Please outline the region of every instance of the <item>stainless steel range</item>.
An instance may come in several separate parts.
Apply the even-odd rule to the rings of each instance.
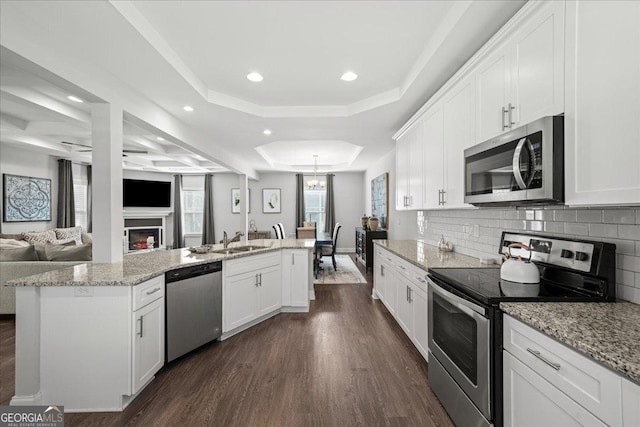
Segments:
[[[430,386],[438,397],[456,425],[460,427],[502,425],[502,314],[499,308],[499,302],[587,302],[615,301],[615,245],[601,242],[577,240],[526,233],[513,233],[503,232],[499,252],[504,254],[513,243],[521,243],[531,248],[526,253],[540,270],[540,284],[529,284],[501,281],[499,268],[475,268],[429,269],[428,279],[429,285],[428,305],[429,315],[429,353],[428,376]],[[522,248],[511,251],[514,256],[524,255]]]

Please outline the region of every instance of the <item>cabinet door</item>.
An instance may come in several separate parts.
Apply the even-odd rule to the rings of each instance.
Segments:
[[[164,345],[165,331],[164,298],[161,298],[141,308],[133,313],[133,320],[134,330],[132,360],[133,358],[132,387],[132,393],[135,394],[147,383],[164,364]]]
[[[279,266],[277,267],[270,267],[259,271],[258,308],[257,315],[258,317],[272,312],[282,307],[281,270]]]
[[[509,57],[506,45],[496,50],[493,55],[484,60],[478,69],[476,76],[477,95],[476,104],[476,143],[483,142],[503,132],[508,129],[508,114],[503,113],[503,109],[507,108],[510,79]]]
[[[288,305],[298,307],[308,307],[309,303],[309,282],[312,269],[312,253],[307,250],[293,250],[289,256],[290,268],[285,268],[283,262],[282,276],[289,276],[289,280],[291,284],[290,289],[290,304],[286,304],[282,300],[282,305]]]
[[[385,296],[384,292],[385,288],[385,271],[386,267],[384,255],[383,251],[380,249],[375,249],[374,272],[374,281],[373,286],[374,298],[378,298],[384,301],[385,300]]]
[[[428,357],[428,316],[427,295],[423,290],[416,287],[412,287],[412,294],[411,294],[413,310],[413,334],[412,338],[415,345],[426,361]]]
[[[504,425],[508,427],[512,426],[516,427],[571,426],[606,426],[600,420],[541,377],[509,353],[503,350],[503,371]]]
[[[444,160],[444,183],[443,187],[445,191],[443,207],[449,208],[472,207],[464,202],[464,184],[465,180],[464,159],[464,149],[474,145],[475,121],[475,79],[471,75],[456,85],[444,99],[444,130],[443,134]]]
[[[543,3],[540,10],[524,22],[513,37],[512,53],[513,57],[512,78],[512,92],[511,101],[516,108],[511,114],[517,126],[526,124],[545,116],[564,113],[564,2],[555,1]]]
[[[429,209],[438,208],[440,199],[439,195],[439,191],[443,190],[443,163],[444,159],[443,152],[443,112],[442,103],[438,102],[431,107],[425,114],[423,121],[423,126],[424,132],[423,136],[425,148],[422,159],[424,170],[424,208]]]
[[[409,131],[411,133],[409,141],[409,160],[408,164],[409,184],[409,191],[408,208],[413,210],[422,209],[423,205],[423,153],[424,149],[423,144],[423,130],[423,119],[419,119]]]
[[[565,200],[567,205],[619,205],[640,203],[640,122],[640,26],[640,1],[578,1],[567,3],[566,64],[565,167]]]
[[[396,319],[401,327],[410,338],[412,334],[413,324],[413,307],[410,300],[411,287],[403,276],[399,275],[398,277],[402,279],[396,283],[397,297],[397,306]]]
[[[409,185],[409,153],[410,147],[411,129],[397,141],[396,146],[396,210],[408,210]]]
[[[388,269],[386,266],[384,271],[385,275],[385,292],[384,290],[385,299],[383,300],[386,306],[390,313],[396,317],[397,305],[397,288],[399,281],[400,283],[399,274],[391,267],[391,263],[387,263]]]
[[[254,271],[229,277],[224,278],[223,299],[224,303],[223,308],[223,332],[228,332],[253,320],[257,317],[257,295],[259,284],[258,273]]]

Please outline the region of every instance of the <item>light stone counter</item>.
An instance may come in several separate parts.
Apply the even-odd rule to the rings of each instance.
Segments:
[[[133,286],[171,270],[183,267],[262,254],[283,249],[303,249],[314,250],[315,240],[311,239],[285,239],[281,240],[269,239],[232,243],[228,247],[245,246],[264,246],[268,248],[226,255],[210,253],[202,254],[191,253],[188,249],[160,250],[143,253],[134,253],[125,255],[123,261],[115,263],[88,263],[21,278],[6,282],[7,286]],[[212,246],[214,250],[223,249],[222,244]]]
[[[415,265],[427,271],[430,268],[462,268],[485,267],[499,267],[496,265],[481,265],[479,259],[453,252],[441,252],[435,247],[419,241],[413,240],[382,240],[374,239],[372,243],[388,250],[394,254]]]
[[[618,303],[501,303],[500,307],[504,312],[534,328],[583,353],[635,382],[640,384],[640,305],[626,302]]]

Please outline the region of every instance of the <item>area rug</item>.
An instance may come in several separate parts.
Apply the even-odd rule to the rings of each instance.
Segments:
[[[352,259],[349,255],[335,255],[337,267],[337,272],[333,267],[332,262],[330,257],[324,257],[321,266],[323,268],[318,274],[317,280],[316,278],[313,284],[351,284],[366,283],[366,280],[360,272]]]

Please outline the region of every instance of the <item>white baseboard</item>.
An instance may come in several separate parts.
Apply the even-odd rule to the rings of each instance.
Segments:
[[[315,290],[313,289],[309,291],[309,297],[310,301],[315,300],[316,298],[315,294]]]
[[[42,405],[42,396],[40,392],[39,392],[34,395],[24,396],[13,396],[10,402],[10,406],[25,406]]]

